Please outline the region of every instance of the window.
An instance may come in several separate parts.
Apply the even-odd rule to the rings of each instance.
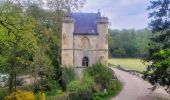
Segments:
[[[86,66],[86,68],[89,64],[89,59],[86,57],[85,56],[82,60],[82,66]]]

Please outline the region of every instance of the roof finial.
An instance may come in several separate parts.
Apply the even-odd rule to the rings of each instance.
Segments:
[[[101,13],[99,8],[98,11],[98,17],[101,17]]]

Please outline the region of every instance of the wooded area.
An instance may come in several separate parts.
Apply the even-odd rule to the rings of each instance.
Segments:
[[[114,30],[111,30],[110,28],[109,33],[109,53],[110,57],[120,57],[118,58],[124,57],[129,58],[127,57],[132,58],[139,58],[146,57],[148,54],[149,48],[149,44],[148,46],[150,39],[149,41],[149,37],[151,37],[151,31],[148,29],[137,30],[133,29]]]

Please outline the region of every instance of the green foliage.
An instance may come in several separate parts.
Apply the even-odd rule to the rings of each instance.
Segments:
[[[140,57],[147,56],[148,54],[147,52],[149,48],[148,43],[149,43],[149,39],[148,39],[151,34],[150,30],[146,29],[140,30],[136,30],[130,29],[132,30],[127,30],[123,29],[125,30],[109,30],[109,55],[112,57]]]
[[[122,88],[122,83],[121,85],[120,81],[116,80],[112,80],[109,85],[108,91],[110,95],[111,94],[113,96],[114,96],[118,95]]]
[[[112,78],[112,72],[109,68],[102,64],[98,63],[95,64],[89,67],[85,70],[85,75],[87,74],[88,76],[92,78],[93,82],[94,81],[92,85],[93,95],[93,99],[96,100],[106,100],[112,97],[117,95],[121,90],[122,86],[120,82],[116,80],[117,81],[113,81]],[[107,90],[106,91],[106,92],[103,91]]]
[[[117,80],[112,80],[109,85],[109,88],[107,92],[106,93],[100,92],[94,93],[93,96],[93,100],[107,100],[114,96],[118,95],[122,88],[122,87],[121,83]]]
[[[157,60],[152,63],[152,65],[149,65],[147,71],[145,73],[145,78],[149,79],[149,81],[153,84],[158,83],[163,86],[168,85],[166,86],[170,86],[170,66],[169,68],[170,64],[170,49],[163,49],[165,50],[160,50],[160,51],[153,54],[152,57],[156,58],[154,57],[158,58]]]
[[[93,83],[93,82],[92,78],[86,75],[82,78],[84,79],[79,80],[75,80],[70,82],[67,87],[68,91],[71,92],[81,93],[86,92],[91,92],[91,90],[90,90]]]
[[[119,81],[115,80],[111,80],[112,78],[112,74],[110,70],[105,66],[99,63],[98,63],[91,66],[84,70],[83,77],[81,78],[75,77],[77,78],[70,78],[71,75],[72,77],[74,70],[73,72],[72,68],[66,68],[65,75],[63,76],[67,76],[69,78],[69,82],[67,85],[66,83],[67,89],[66,93],[56,94],[57,95],[46,97],[52,99],[61,99],[78,100],[107,100],[116,95],[119,93],[122,87],[121,83]],[[106,89],[106,93],[104,93],[104,89]],[[105,86],[108,88],[103,88],[103,86]],[[99,90],[98,88],[99,86]]]
[[[74,68],[70,67],[69,68],[65,67],[66,68],[62,68],[62,89],[65,90],[66,90],[66,86],[72,81],[76,79],[76,74]]]
[[[0,100],[4,100],[4,98],[8,93],[6,88],[0,88]]]
[[[26,12],[27,12],[28,15],[33,16],[33,17],[36,21],[36,25],[35,30],[36,34],[35,35],[37,39],[38,44],[40,49],[37,52],[34,67],[35,74],[38,74],[38,72],[42,72],[49,75],[47,76],[56,81],[55,85],[56,84],[60,84],[62,86],[61,82],[62,70],[60,66],[61,56],[60,58],[61,52],[61,27],[62,23],[61,20],[63,15],[62,11],[57,12],[49,10],[46,10],[41,7],[40,7],[35,4],[31,4],[33,5],[29,5],[29,6]]]
[[[99,89],[95,88],[98,90],[104,91],[103,90],[103,89],[107,89],[109,85],[109,83],[112,78],[112,73],[110,69],[104,65],[100,63],[97,63],[91,66],[86,69],[87,73],[93,78],[94,78],[95,84],[97,87],[99,84]]]
[[[72,81],[68,84],[67,89],[70,93],[71,91],[70,96],[71,100],[91,100],[92,98],[92,91],[93,79],[87,74],[85,74],[81,80],[76,80]]]
[[[9,3],[3,3],[5,4],[1,4],[0,9],[1,12],[0,27],[4,30],[0,31],[0,51],[1,49],[0,55],[2,59],[1,63],[0,64],[1,68],[0,69],[6,72],[10,75],[9,80],[9,90],[12,91],[14,85],[16,88],[16,74],[20,72],[24,69],[26,69],[30,67],[33,61],[33,60],[37,46],[36,38],[34,36],[34,20],[29,16],[24,15],[26,14],[21,14],[23,13],[21,9],[14,5]]]
[[[44,92],[41,91],[39,92],[35,95],[35,99],[33,100],[46,100],[46,96]]]
[[[170,30],[170,26],[169,13],[170,1],[168,0],[155,0],[150,2],[150,7],[149,5],[148,9],[150,12],[149,16],[151,20],[150,25],[150,26],[152,30],[152,37],[150,38],[151,42],[150,44],[149,57],[145,60],[153,63],[150,65],[148,65],[147,72],[146,70],[144,78],[147,78],[151,84],[152,83],[154,86],[157,82],[158,83],[162,86],[165,86],[170,87],[170,62],[170,49],[170,34],[169,36]]]

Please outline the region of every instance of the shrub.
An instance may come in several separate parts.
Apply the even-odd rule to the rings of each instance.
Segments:
[[[96,88],[95,86],[94,88],[96,91],[103,90],[108,88],[110,83],[109,83],[112,78],[112,72],[109,68],[102,64],[98,63],[95,64],[87,68],[86,71],[90,76],[94,78]]]
[[[107,100],[114,96],[118,95],[122,88],[122,87],[121,83],[117,80],[111,80],[109,85],[108,90],[106,93],[101,92],[97,92],[93,94],[93,100]]]
[[[36,96],[35,100],[46,100],[46,96],[44,92],[40,91],[42,92],[37,93]]]
[[[94,80],[94,84],[92,85],[93,93],[93,100],[107,100],[116,95],[120,92],[121,88],[121,85],[119,81],[117,80],[112,80],[112,72],[109,68],[102,64],[98,63],[95,64],[89,67],[85,70],[85,73],[89,74],[92,79]],[[104,89],[106,89],[105,93],[104,90]]]
[[[34,94],[31,92],[20,90],[15,90],[17,91],[10,94],[10,95],[5,97],[6,100],[34,100],[35,98],[34,99]]]
[[[34,93],[38,93],[42,91],[46,91],[46,94],[50,96],[55,95],[57,88],[59,88],[59,86],[56,82],[56,81],[53,80],[48,78],[49,77],[44,77],[46,78],[42,78],[39,82],[40,83],[35,84],[34,87]]]
[[[66,87],[71,81],[76,79],[76,74],[73,68],[69,67],[69,68],[66,67],[62,69],[62,82],[64,90],[66,90]]]
[[[7,97],[7,88],[0,88],[0,100],[3,100],[6,95]]]
[[[108,92],[108,93],[114,95],[112,96],[116,96],[116,95],[120,93],[118,92],[120,92],[122,88],[122,83],[121,85],[120,81],[116,80],[111,80],[109,85]]]
[[[93,96],[93,100],[103,100],[104,99],[105,100],[106,97],[107,99],[108,93],[98,92],[96,93],[94,93]]]
[[[26,85],[18,87],[22,90],[29,91],[34,91],[34,85],[32,84],[30,85]]]
[[[53,96],[47,96],[47,100],[70,100],[69,97],[70,94],[68,93],[62,93],[61,95]]]
[[[72,100],[91,100],[92,98],[92,87],[93,81],[91,77],[90,78],[88,74],[85,74],[83,78],[84,79],[78,80],[76,80],[69,83],[71,84],[68,84],[67,89],[67,90],[72,93],[69,94],[69,98]]]

